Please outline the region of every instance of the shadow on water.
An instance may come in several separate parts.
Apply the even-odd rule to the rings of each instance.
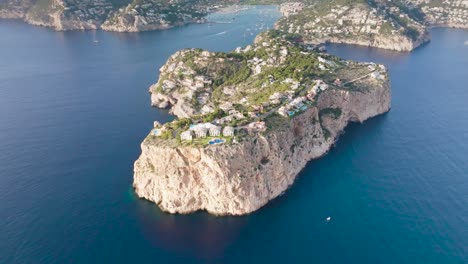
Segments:
[[[287,214],[301,206],[302,200],[316,197],[313,193],[318,193],[320,198],[320,189],[326,189],[330,186],[336,185],[336,182],[341,180],[339,174],[329,175],[320,175],[321,168],[328,166],[335,161],[348,150],[356,139],[369,136],[379,130],[386,123],[387,113],[369,120],[362,124],[350,123],[335,145],[324,157],[309,162],[299,175],[294,183],[284,194],[273,200],[253,214],[247,216],[233,217],[217,217],[204,212],[199,212],[187,215],[173,215],[162,212],[154,203],[136,198],[132,189],[132,195],[138,209],[136,214],[140,219],[143,236],[157,248],[162,248],[167,251],[185,255],[193,256],[199,259],[212,260],[220,260],[226,258],[226,251],[237,241],[240,236],[250,233],[253,226],[261,225],[266,230],[282,223],[280,215]],[[317,215],[313,221],[318,225],[322,224],[327,214]],[[324,212],[328,209],[323,207],[320,211]]]
[[[163,249],[166,251],[188,256],[192,256],[198,259],[208,259],[213,260],[222,258],[228,246],[232,244],[239,236],[240,232],[248,223],[248,217],[218,217],[210,215],[205,212],[199,212],[188,215],[173,215],[161,211],[154,203],[141,199],[136,203],[141,230],[145,238],[155,247]]]
[[[351,148],[354,141],[369,136],[382,128],[387,120],[390,113],[386,113],[370,119],[361,124],[357,123],[349,123],[342,134],[328,152],[323,156],[315,160],[311,160],[297,176],[295,181],[285,193],[270,202],[263,208],[259,210],[283,210],[282,207],[293,204],[306,193],[311,192],[318,186],[314,182],[318,179],[314,179],[314,176],[318,176],[322,168],[326,167],[343,157],[343,154]],[[328,175],[326,179],[320,179],[320,188],[326,189],[326,185],[333,185],[337,179],[332,176],[340,177],[336,174]]]

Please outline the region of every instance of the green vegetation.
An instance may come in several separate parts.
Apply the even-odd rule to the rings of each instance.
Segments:
[[[238,142],[250,137],[252,133],[261,133],[267,137],[271,132],[289,130],[291,119],[299,116],[308,109],[316,107],[318,98],[328,89],[337,89],[351,91],[359,91],[353,88],[352,84],[344,86],[334,86],[333,82],[338,78],[345,82],[369,76],[369,64],[345,61],[330,55],[311,51],[298,40],[298,35],[285,33],[277,29],[259,35],[253,45],[227,53],[217,52],[209,52],[198,49],[183,50],[170,58],[161,72],[159,84],[152,92],[160,92],[183,102],[185,108],[190,109],[190,118],[179,119],[165,125],[166,130],[159,139],[153,136],[153,140],[161,141],[172,146],[185,145],[206,146],[212,138],[197,138],[192,141],[182,141],[180,137],[181,133],[188,130],[191,124],[208,123],[236,127],[236,138]],[[336,119],[341,117],[343,111],[339,108],[327,108],[319,111],[319,120],[310,121],[322,125],[322,117],[327,116]],[[375,83],[362,81],[355,85],[363,92]],[[251,129],[263,121],[261,129],[254,132]],[[325,136],[329,137],[330,133],[323,127]],[[226,139],[229,145],[234,139]],[[162,91],[163,81],[167,87]],[[206,111],[212,111],[207,114],[200,114]]]
[[[369,0],[316,0],[311,5],[307,6],[299,13],[282,18],[278,23],[278,28],[286,31],[295,32],[301,34],[304,40],[315,43],[329,41],[334,42],[338,40],[350,43],[375,43],[374,41],[377,37],[397,35],[407,37],[414,41],[418,40],[424,30],[424,15],[420,8],[411,7],[406,3],[399,0],[391,1]],[[360,21],[356,21],[356,17],[362,17],[366,19]]]
[[[327,108],[320,110],[320,116],[329,115],[336,119],[340,118],[341,114],[342,114],[342,110],[339,108]]]

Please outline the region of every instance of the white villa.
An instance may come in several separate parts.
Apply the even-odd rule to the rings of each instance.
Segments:
[[[220,136],[221,132],[221,127],[218,126],[214,126],[209,129],[209,133],[211,137],[215,137]]]
[[[234,128],[230,126],[225,126],[227,127],[224,127],[223,131],[223,135],[226,137],[230,137],[234,136]]]
[[[193,134],[191,130],[186,131],[182,132],[180,136],[181,136],[181,140],[192,141],[193,139]]]
[[[278,112],[281,116],[288,117],[288,110],[285,106],[281,106],[278,110]]]
[[[197,138],[203,138],[207,137],[208,129],[204,127],[197,127],[195,130],[195,134]]]

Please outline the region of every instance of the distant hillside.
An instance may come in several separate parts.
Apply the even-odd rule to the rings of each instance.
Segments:
[[[314,4],[305,5],[300,12],[297,12],[281,19],[277,24],[277,28],[292,33],[302,35],[306,42],[317,43],[329,42],[355,44],[371,46],[408,52],[427,40],[427,31],[422,23],[424,16],[416,9],[411,8],[398,1],[344,0],[317,0]]]

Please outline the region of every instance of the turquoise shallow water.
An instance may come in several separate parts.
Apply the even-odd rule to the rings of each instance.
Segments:
[[[133,163],[140,153],[139,145],[150,129],[154,120],[166,121],[172,118],[165,112],[150,108],[147,88],[157,80],[157,70],[174,51],[187,47],[200,47],[215,50],[227,50],[250,43],[254,36],[247,31],[263,23],[271,25],[276,18],[271,7],[263,7],[238,14],[219,17],[230,24],[192,25],[167,31],[136,34],[118,34],[102,32],[75,32],[59,33],[14,22],[0,21],[0,263],[343,263],[468,263],[468,87],[466,83],[468,76],[468,30],[433,29],[433,41],[409,55],[348,46],[329,46],[330,52],[347,58],[385,63],[389,67],[393,91],[392,111],[362,124],[352,124],[327,156],[310,163],[290,190],[258,212],[246,217],[215,217],[202,213],[181,216],[162,213],[155,205],[135,197],[131,188]]]

